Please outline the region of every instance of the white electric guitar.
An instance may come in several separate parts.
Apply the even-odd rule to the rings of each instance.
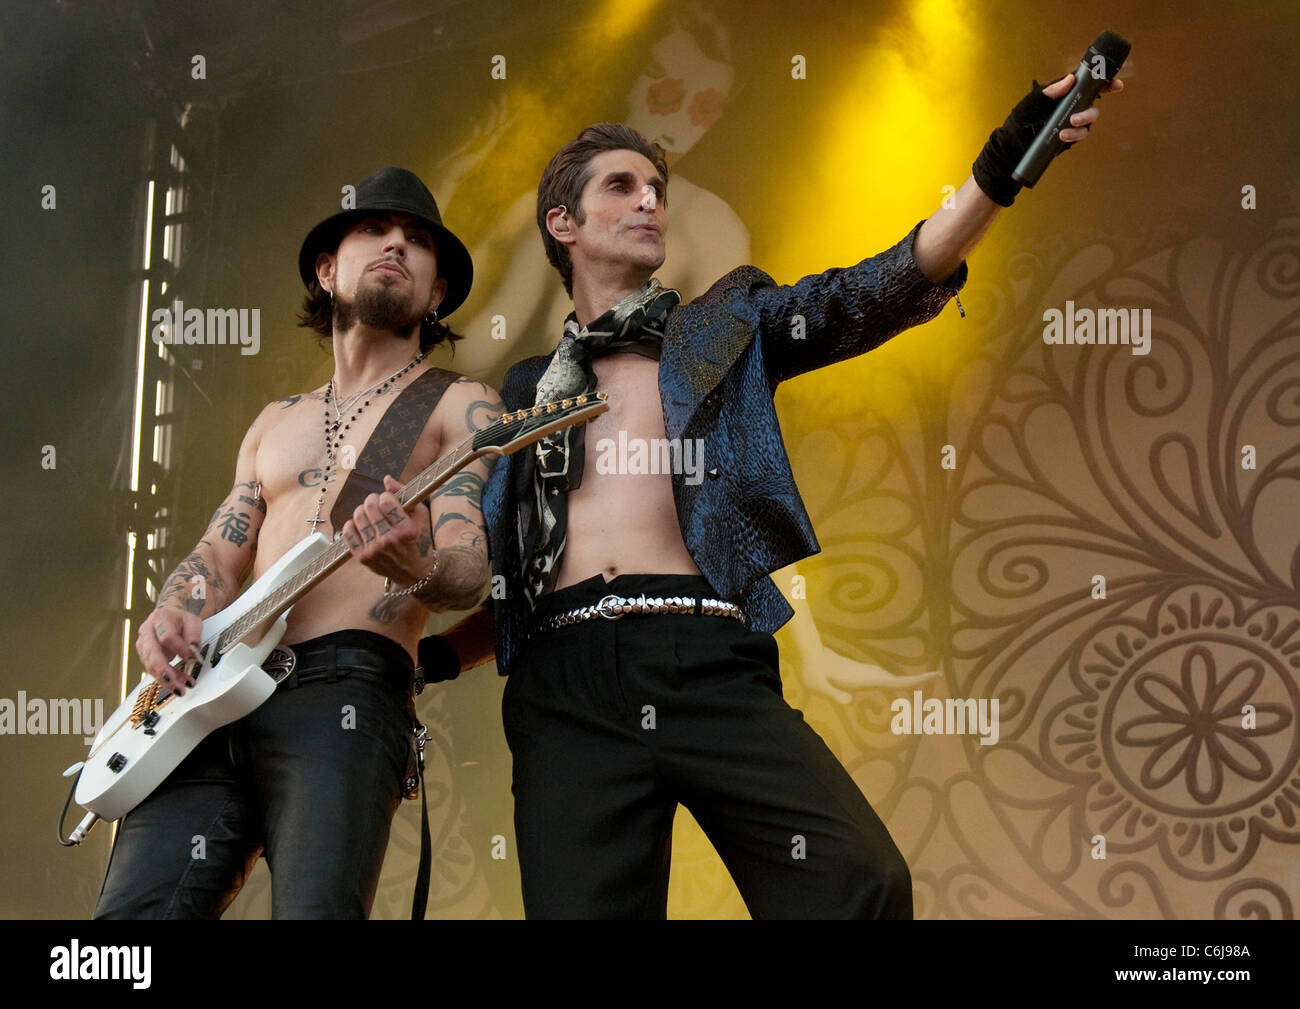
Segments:
[[[279,681],[292,671],[293,653],[276,648],[285,630],[290,607],[352,556],[343,540],[313,533],[296,544],[228,607],[204,620],[198,654],[184,661],[178,656],[172,665],[195,680],[195,686],[179,697],[147,674],[99,730],[84,761],[65,772],[65,777],[80,772],[75,787],[75,802],[91,811],[63,844],[79,844],[98,819],[117,820],[149,795],[210,732],[251,712],[271,696]],[[404,508],[418,504],[470,461],[489,454],[508,455],[556,431],[589,420],[609,409],[604,392],[513,411],[473,434],[411,480],[398,495]]]

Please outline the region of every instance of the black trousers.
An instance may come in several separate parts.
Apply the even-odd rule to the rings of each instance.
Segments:
[[[272,913],[275,918],[366,918],[373,904],[393,816],[401,800],[413,750],[412,660],[405,650],[387,637],[362,630],[347,630],[293,644],[301,671],[280,684],[270,699],[249,715],[210,734],[151,795],[122,819],[93,918],[218,919],[236,896],[260,854],[265,853],[272,876]],[[348,648],[356,664],[348,666]]]
[[[628,615],[616,620],[597,619],[534,635],[504,689],[504,725],[513,760],[516,831],[526,915],[531,918],[665,918],[672,823],[678,802],[686,805],[717,849],[754,918],[912,918],[911,874],[884,825],[825,743],[782,697],[777,644],[771,634],[748,631],[737,619],[697,615]],[[543,597],[537,616],[594,603],[605,595],[714,596],[704,577],[675,575],[620,575],[608,583],[601,575]]]

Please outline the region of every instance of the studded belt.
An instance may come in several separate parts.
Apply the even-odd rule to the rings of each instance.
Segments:
[[[535,631],[547,631],[598,618],[616,620],[628,614],[692,614],[727,617],[739,620],[747,625],[745,613],[738,605],[717,599],[688,597],[624,597],[612,594],[606,596],[594,605],[580,607],[551,615],[536,624]]]

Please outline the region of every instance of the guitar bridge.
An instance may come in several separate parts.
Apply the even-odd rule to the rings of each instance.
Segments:
[[[144,724],[151,728],[158,716],[154,709],[160,688],[156,680],[139,692],[130,716],[130,723],[137,728]]]

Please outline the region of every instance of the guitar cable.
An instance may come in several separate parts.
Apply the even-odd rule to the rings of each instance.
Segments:
[[[68,838],[64,838],[64,822],[79,780],[81,772],[84,767],[84,762],[78,762],[67,769],[64,773],[64,777],[71,776],[75,770],[75,776],[60,814],[56,828],[57,839],[59,844],[66,847],[74,847],[79,845],[93,826],[100,818],[97,814],[89,812]]]

